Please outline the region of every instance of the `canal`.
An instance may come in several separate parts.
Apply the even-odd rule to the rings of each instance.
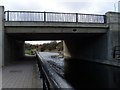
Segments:
[[[69,60],[65,60],[65,67],[64,67],[65,69],[64,73],[65,73],[64,75],[67,80],[77,89],[82,88],[120,88],[120,67],[109,65],[104,64],[95,62],[88,61],[82,60],[73,59]],[[69,65],[69,66],[67,65],[68,63]]]
[[[58,54],[51,54],[50,56],[50,53],[45,53],[47,54],[43,53],[43,54],[41,53],[44,58],[45,56],[46,60],[51,67],[58,73],[59,73],[60,76],[65,79],[77,90],[79,90],[81,88],[120,88],[120,67],[118,66],[109,65],[101,63],[96,62],[77,59],[72,59],[64,60],[64,58],[58,57],[57,58]]]

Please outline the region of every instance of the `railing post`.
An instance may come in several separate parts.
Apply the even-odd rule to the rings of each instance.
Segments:
[[[76,24],[78,21],[78,13],[76,13]]]
[[[104,23],[106,23],[106,15],[102,16],[104,17]]]
[[[44,10],[44,22],[46,22],[46,12]]]
[[[7,21],[9,21],[9,11],[7,11]]]

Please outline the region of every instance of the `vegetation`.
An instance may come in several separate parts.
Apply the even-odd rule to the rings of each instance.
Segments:
[[[25,54],[33,55],[35,53],[33,52],[37,50],[38,51],[44,52],[42,51],[56,52],[62,52],[63,50],[63,45],[62,41],[60,42],[53,41],[49,43],[45,43],[41,45],[42,44],[38,45],[34,45],[26,43],[25,46]]]
[[[25,54],[32,55],[34,54],[32,50],[25,50]]]
[[[58,51],[62,51],[63,49],[63,47],[62,42],[58,42],[58,44],[56,41],[52,41],[54,42],[48,43],[43,44],[41,48],[39,49],[42,51],[47,51],[45,50],[50,51],[54,51],[54,50]]]

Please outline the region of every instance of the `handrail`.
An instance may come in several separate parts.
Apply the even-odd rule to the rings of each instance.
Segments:
[[[40,53],[36,52],[37,57],[37,61],[39,69],[40,73],[41,72],[43,80],[43,89],[47,90],[51,88],[53,89],[60,88],[66,88],[73,89],[73,87],[64,79],[57,74],[49,65],[39,54]]]
[[[91,14],[74,13],[67,13],[51,12],[39,12],[35,11],[37,12],[33,11],[5,11],[5,20],[8,21],[34,21],[49,22],[74,22],[79,23],[77,22],[82,23],[104,23],[106,22],[105,17],[105,15]]]

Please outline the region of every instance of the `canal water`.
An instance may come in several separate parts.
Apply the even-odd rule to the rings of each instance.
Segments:
[[[63,71],[64,75],[63,77],[77,90],[79,90],[81,88],[120,88],[120,67],[111,65],[104,64],[96,62],[83,60],[73,59],[66,59],[64,60],[63,58],[59,58],[54,56],[55,57],[49,57],[48,61],[54,62],[57,66],[62,67],[63,67]]]
[[[120,67],[119,67],[108,65],[103,64],[89,61],[81,60],[74,59],[70,59],[68,60],[64,60],[64,77],[69,81],[72,86],[74,86],[75,89],[86,88],[120,88]]]

